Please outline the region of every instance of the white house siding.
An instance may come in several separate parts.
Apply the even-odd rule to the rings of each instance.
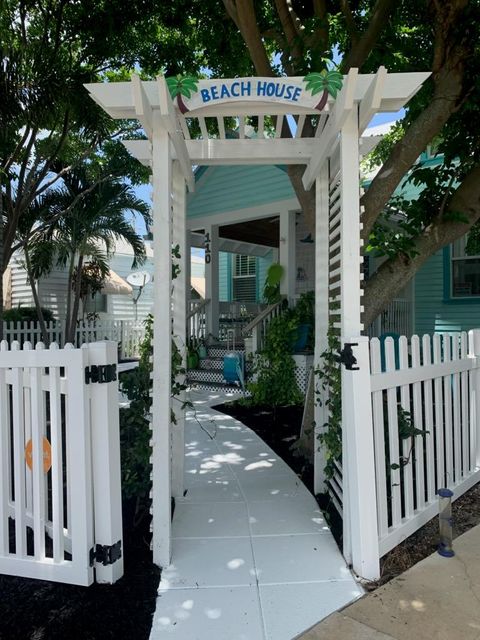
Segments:
[[[67,274],[66,269],[55,269],[49,275],[42,278],[38,284],[38,289],[41,305],[51,310],[55,318],[60,320],[64,318],[66,310]],[[28,282],[26,273],[22,265],[22,256],[17,256],[11,260],[12,274],[12,306],[33,306],[34,302],[30,286]],[[125,295],[109,295],[107,301],[107,313],[99,313],[100,318],[112,320],[135,320],[135,308],[131,296]],[[117,250],[110,259],[110,268],[120,276],[125,279],[128,274],[132,272],[132,254],[126,252],[130,250],[122,244],[117,244]],[[142,320],[152,311],[153,303],[153,285],[150,281],[144,289],[138,303],[138,319]],[[153,258],[151,249],[147,247],[147,261],[137,269],[153,274]]]
[[[20,306],[33,306],[33,301],[31,288],[28,282],[27,275],[21,264],[21,258],[18,256],[14,256],[10,262],[11,270],[12,298],[12,308]]]
[[[106,315],[109,319],[122,320],[135,320],[135,307],[131,296],[125,295],[109,295],[107,300],[108,312]],[[138,302],[138,319],[142,321],[153,310],[153,284],[151,280],[144,288]],[[124,279],[132,272],[132,256],[118,253],[115,253],[110,260],[111,269]],[[153,276],[153,260],[150,256],[143,265],[137,268],[137,270],[145,271]],[[99,314],[103,316],[106,314]]]

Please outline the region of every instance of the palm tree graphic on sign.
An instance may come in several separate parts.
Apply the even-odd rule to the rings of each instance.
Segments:
[[[323,93],[319,102],[314,108],[320,111],[325,107],[329,94],[335,99],[343,84],[343,76],[339,71],[333,70],[327,70],[325,69],[320,72],[308,73],[303,79],[307,84],[306,89],[311,91],[311,95],[313,96],[323,91]]]
[[[177,75],[177,76],[165,79],[172,98],[172,99],[177,98],[177,105],[182,114],[186,114],[189,110],[183,101],[183,96],[190,100],[191,94],[198,92],[198,79],[194,77]]]

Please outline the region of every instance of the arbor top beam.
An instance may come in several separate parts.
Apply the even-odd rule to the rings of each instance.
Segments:
[[[258,96],[242,96],[240,88],[240,99],[228,102],[212,99],[198,107],[196,101],[186,117],[199,117],[234,116],[260,114],[268,115],[287,114],[318,114],[314,107],[315,99],[313,99],[310,108],[299,102],[286,105],[268,97],[261,101]],[[110,116],[116,119],[137,119],[132,82],[105,83],[90,83],[85,85],[91,96]],[[388,73],[384,80],[379,104],[377,110],[381,112],[398,112],[419,89],[424,81],[429,77],[430,72]],[[202,89],[211,93],[212,89],[223,83],[229,86],[236,82],[271,82],[280,79],[252,77],[220,80],[216,79],[202,80],[198,81],[199,93]],[[377,74],[359,74],[353,99],[359,104],[367,93]],[[142,85],[147,99],[152,109],[161,109],[157,81],[143,81]],[[303,81],[303,77],[287,77],[280,80],[288,80],[289,85],[299,87]],[[335,100],[329,95],[327,105],[333,104]]]
[[[177,159],[190,190],[194,188],[192,166],[223,164],[306,164],[303,182],[306,189],[311,187],[324,161],[334,154],[343,123],[352,111],[357,110],[360,136],[376,112],[398,112],[419,89],[430,74],[421,72],[388,74],[382,66],[376,74],[359,74],[356,68],[343,77],[337,72],[312,73],[305,77],[198,79],[189,77],[165,78],[161,75],[154,81],[142,81],[135,74],[130,82],[85,84],[90,96],[114,119],[138,119],[150,141],[125,141],[126,148],[144,164],[150,165],[153,130],[156,126],[168,131],[171,157]],[[376,140],[361,137],[363,155],[372,149]],[[171,99],[170,88],[175,98]]]

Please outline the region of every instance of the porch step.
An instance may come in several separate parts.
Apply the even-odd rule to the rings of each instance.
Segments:
[[[223,371],[223,365],[224,361],[223,357],[211,357],[205,358],[200,360],[199,369],[205,371],[210,370],[219,371]],[[249,360],[245,362],[245,369],[248,374],[253,368],[253,363]]]
[[[208,358],[223,358],[225,354],[233,350],[239,352],[244,352],[244,343],[235,343],[235,349],[232,349],[232,346],[230,344],[228,350],[226,344],[217,343],[217,344],[208,347],[207,350],[208,354]]]

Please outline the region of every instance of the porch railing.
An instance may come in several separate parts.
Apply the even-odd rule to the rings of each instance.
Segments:
[[[196,340],[206,338],[207,328],[207,307],[210,302],[209,298],[204,300],[190,300],[190,309],[187,315],[186,322],[187,320],[187,336]]]
[[[395,333],[399,335],[411,336],[413,332],[412,319],[413,307],[411,301],[406,299],[394,299],[369,327],[367,333],[370,338],[379,337],[383,334],[390,333]]]
[[[252,350],[254,353],[261,350],[263,347],[266,334],[269,323],[276,317],[280,315],[285,305],[285,300],[283,299],[278,302],[268,306],[255,318],[243,328],[242,335],[245,337],[252,337]]]

